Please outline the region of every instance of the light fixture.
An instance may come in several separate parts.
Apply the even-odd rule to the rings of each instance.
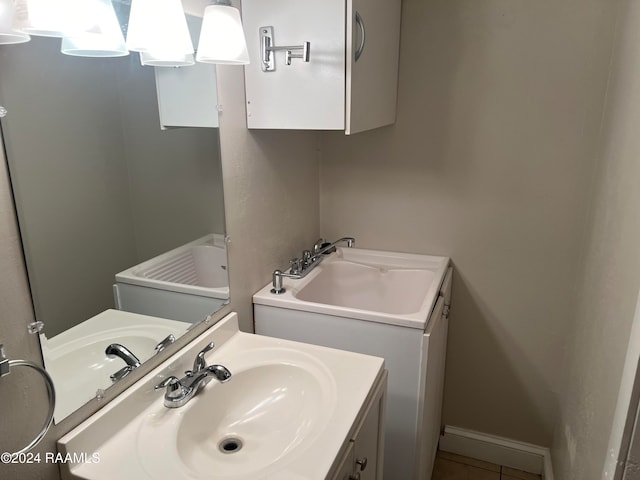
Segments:
[[[193,53],[189,54],[180,54],[173,56],[163,56],[157,57],[148,52],[139,52],[141,64],[144,66],[167,67],[183,67],[195,65],[195,62]]]
[[[123,34],[111,0],[81,0],[84,5],[83,10],[77,13],[76,22],[72,32],[67,36],[63,37],[61,51],[66,55],[89,57],[114,57],[125,56],[129,54],[126,48]]]
[[[14,44],[28,42],[30,39],[29,35],[23,32],[13,28],[15,12],[13,0],[0,0],[0,44]]]
[[[205,8],[196,58],[197,62],[223,64],[249,64],[249,58],[243,29],[238,9],[234,8],[228,0],[219,0]]]
[[[169,59],[180,59],[194,53],[194,49],[183,8],[180,0],[132,0],[126,44],[129,50],[147,53],[144,58]]]
[[[74,11],[70,8],[73,3],[78,3],[78,0],[15,0],[16,11],[16,15],[14,19],[14,27],[21,31],[32,35],[52,37],[62,37],[71,27],[74,17]]]

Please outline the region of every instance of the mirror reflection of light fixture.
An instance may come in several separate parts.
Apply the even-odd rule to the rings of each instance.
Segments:
[[[194,54],[185,54],[173,56],[156,57],[148,52],[140,52],[140,58],[141,64],[145,66],[166,67],[182,67],[195,65]]]
[[[76,18],[82,23],[76,23],[72,33],[67,36],[63,37],[61,51],[65,54],[73,56],[96,57],[114,57],[125,56],[130,54],[125,45],[124,37],[111,0],[81,0],[84,5]]]
[[[14,6],[13,0],[0,0],[0,45],[5,44],[14,44],[26,42],[30,40],[30,36],[27,34],[14,28],[14,16],[16,13]]]
[[[158,59],[156,61],[175,59],[180,62],[184,57],[194,53],[194,49],[183,8],[180,0],[132,0],[126,44],[129,50],[147,53],[141,58],[143,62],[147,59]]]
[[[223,64],[249,64],[249,58],[239,10],[231,6],[230,0],[219,0],[205,8],[196,58],[197,62]]]
[[[14,27],[19,30],[31,35],[51,37],[63,37],[69,29],[74,19],[75,11],[71,8],[74,3],[79,4],[79,0],[15,0],[16,11],[16,15],[14,19]]]

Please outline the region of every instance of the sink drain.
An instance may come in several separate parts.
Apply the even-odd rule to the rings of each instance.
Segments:
[[[235,453],[242,449],[243,443],[239,438],[233,437],[223,439],[218,446],[220,451],[225,454],[230,454]]]

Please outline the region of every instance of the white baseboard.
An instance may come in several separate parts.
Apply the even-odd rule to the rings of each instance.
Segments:
[[[440,438],[439,449],[445,451],[474,458],[540,475],[546,480],[553,480],[553,474],[550,453],[548,448],[460,428],[451,426],[445,426],[444,433]]]

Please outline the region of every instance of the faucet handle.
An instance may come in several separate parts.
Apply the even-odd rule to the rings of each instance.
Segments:
[[[302,266],[303,270],[307,267],[308,267],[311,262],[312,257],[311,252],[310,250],[304,250],[302,253]]]
[[[134,369],[135,368],[129,365],[126,365],[126,366],[122,368],[110,376],[110,378],[112,382],[116,382],[124,378],[131,373]]]
[[[323,247],[325,243],[326,242],[324,238],[319,238],[314,244],[312,250],[314,255],[318,253]]]
[[[164,402],[165,406],[173,405],[175,403],[186,397],[192,389],[182,384],[181,380],[174,376],[170,376],[154,387],[155,391],[167,387],[164,396]]]
[[[154,387],[155,390],[159,390],[163,388],[167,387],[167,392],[175,391],[182,386],[181,382],[178,378],[174,376],[170,376]]]
[[[302,268],[302,262],[299,258],[295,258],[290,260],[290,273],[294,275],[299,274]]]
[[[197,355],[194,361],[192,372],[197,373],[205,368],[206,368],[206,362],[204,357],[206,353],[212,350],[215,346],[215,342],[211,342],[205,346]]]
[[[175,342],[175,336],[172,334],[170,334],[166,337],[155,346],[154,350],[156,354],[159,353],[165,349],[166,347]]]

